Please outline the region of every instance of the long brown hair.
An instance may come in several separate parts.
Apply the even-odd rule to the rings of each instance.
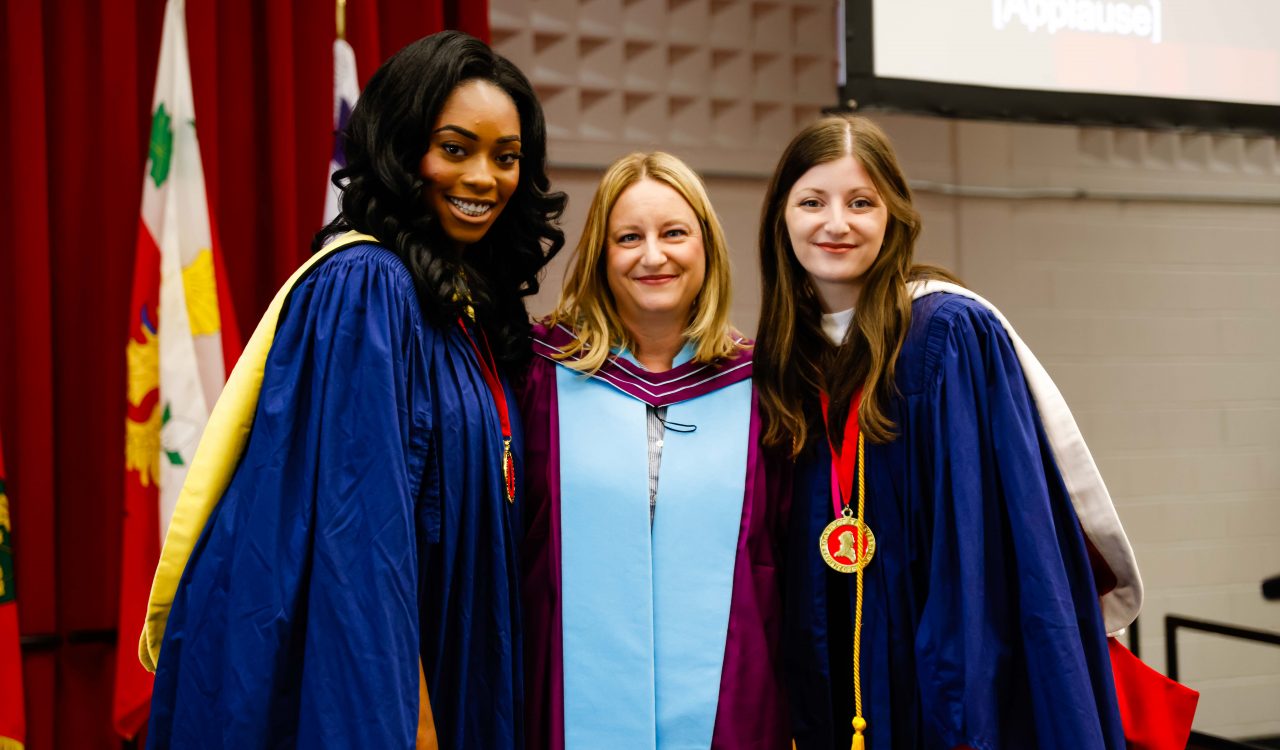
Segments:
[[[629,347],[633,344],[619,314],[604,271],[609,216],[624,190],[646,178],[667,185],[681,195],[696,215],[706,260],[706,273],[703,285],[696,298],[683,336],[695,345],[694,361],[707,362],[730,356],[740,347],[729,320],[731,281],[728,245],[700,177],[679,158],[664,152],[633,153],[616,160],[604,174],[589,207],[586,223],[568,270],[557,307],[548,320],[549,325],[562,323],[576,330],[577,338],[563,353],[566,358],[581,354],[581,359],[567,359],[565,365],[592,374],[604,364],[612,347]]]
[[[802,130],[788,145],[774,173],[765,200],[759,240],[762,281],[762,309],[753,368],[763,408],[764,444],[798,455],[822,429],[816,394],[825,390],[830,397],[832,439],[838,440],[856,387],[864,385],[859,417],[860,426],[869,441],[881,443],[894,439],[896,427],[886,413],[889,401],[897,395],[894,383],[896,359],[910,325],[911,299],[905,284],[915,278],[956,279],[940,268],[912,264],[914,247],[921,229],[921,218],[913,205],[911,193],[888,137],[869,118],[839,115],[822,118]],[[851,155],[865,168],[890,215],[880,251],[864,277],[852,324],[843,342],[833,346],[821,329],[822,311],[817,294],[790,241],[785,219],[788,197],[793,186],[810,168]]]

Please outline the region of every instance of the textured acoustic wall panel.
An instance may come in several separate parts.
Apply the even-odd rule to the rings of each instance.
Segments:
[[[781,148],[797,128],[819,115],[823,107],[835,105],[835,1],[829,0],[494,0],[490,10],[494,46],[529,74],[545,106],[550,128],[552,162],[568,166],[601,167],[628,151],[661,148],[675,151],[701,170],[729,174],[762,175],[769,173]]]
[[[1058,197],[955,197],[935,188],[915,195],[925,223],[917,260],[944,264],[1001,307],[1040,357],[1070,402],[1113,495],[1139,560],[1147,591],[1142,631],[1144,657],[1163,669],[1163,617],[1171,613],[1280,631],[1280,605],[1261,600],[1259,581],[1280,571],[1280,282],[1280,140],[1227,134],[957,121],[902,115],[874,114],[893,138],[908,177],[940,184],[1031,190]],[[553,183],[572,197],[563,223],[570,245],[555,261],[531,307],[540,314],[551,309],[602,167],[630,149],[667,148],[702,170],[730,242],[735,286],[732,318],[746,333],[754,332],[760,298],[755,239],[766,178],[788,137],[834,100],[834,3],[640,0],[493,0],[494,45],[530,74],[545,104],[552,129]],[[1203,693],[1197,727],[1225,736],[1248,737],[1280,733],[1280,654],[1274,649],[1191,633],[1179,644],[1185,679]]]

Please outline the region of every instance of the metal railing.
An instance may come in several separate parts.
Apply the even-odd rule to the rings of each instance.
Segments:
[[[1223,738],[1198,732],[1193,730],[1190,734],[1187,746],[1187,750],[1266,750],[1265,748],[1245,742]]]
[[[1166,675],[1174,681],[1179,681],[1179,666],[1177,644],[1177,632],[1180,628],[1215,634],[1254,642],[1280,646],[1280,633],[1243,627],[1173,615],[1165,616]]]

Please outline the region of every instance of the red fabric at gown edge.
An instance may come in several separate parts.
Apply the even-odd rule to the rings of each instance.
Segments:
[[[66,634],[116,629],[124,478],[125,352],[136,233],[165,0],[62,0],[55,11],[46,4],[4,0],[0,7],[0,163],[12,178],[0,182],[0,222],[11,235],[0,248],[0,430],[5,436],[22,634]],[[253,327],[279,285],[307,254],[312,233],[319,227],[332,137],[332,74],[333,6],[310,8],[244,0],[187,0],[188,33],[199,130],[214,229],[225,251],[223,268],[239,325]],[[103,642],[67,644],[23,654],[29,748],[118,748],[110,718],[113,645]],[[362,83],[394,50],[456,18],[465,30],[487,38],[487,3],[467,0],[375,0],[348,5],[348,35],[357,53]],[[137,630],[117,634],[121,648],[136,651]]]
[[[1118,701],[1129,750],[1183,750],[1189,738],[1199,693],[1166,677],[1145,664],[1115,638],[1109,638],[1108,642]]]

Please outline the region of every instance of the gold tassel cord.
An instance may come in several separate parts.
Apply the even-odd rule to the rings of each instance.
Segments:
[[[855,715],[851,723],[854,731],[850,750],[865,750],[865,740],[862,733],[866,727],[866,722],[862,715],[862,701],[860,685],[860,642],[863,601],[863,571],[866,561],[861,558],[863,551],[860,547],[858,551],[860,565],[856,572],[856,595],[854,624],[853,667],[855,707]],[[861,540],[866,539],[865,512],[865,466],[864,435],[859,431],[857,446],[858,506],[857,515]]]

